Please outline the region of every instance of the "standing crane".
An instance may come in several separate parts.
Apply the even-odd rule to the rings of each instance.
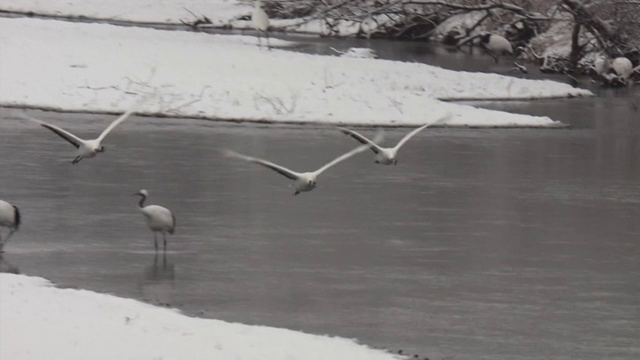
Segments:
[[[493,58],[496,63],[498,62],[498,57],[506,54],[513,55],[514,53],[511,43],[504,37],[496,34],[486,33],[481,37],[480,42],[482,46],[489,55]]]
[[[0,253],[4,252],[3,251],[4,244],[6,244],[13,234],[18,230],[21,223],[21,215],[19,209],[15,206],[6,201],[0,200],[0,227],[5,227],[9,229],[9,233],[3,242],[1,233],[0,236]]]
[[[147,190],[142,189],[132,195],[141,197],[139,204],[140,211],[142,212],[146,219],[147,225],[154,235],[154,240],[155,250],[158,251],[157,233],[159,232],[163,234],[164,247],[164,251],[166,251],[167,243],[166,234],[174,234],[176,223],[176,218],[170,210],[164,207],[156,205],[143,205],[149,195]]]

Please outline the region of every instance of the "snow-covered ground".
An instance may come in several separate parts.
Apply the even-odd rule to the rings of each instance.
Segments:
[[[70,0],[62,1],[40,0],[3,0],[0,6],[0,10],[22,12],[30,12],[47,15],[85,17],[100,19],[126,20],[140,22],[163,23],[171,23],[178,24],[182,21],[189,22],[196,20],[191,13],[199,17],[206,16],[210,19],[213,25],[220,26],[227,25],[240,17],[250,15],[253,7],[250,2],[244,2],[236,0],[100,0]]]
[[[269,51],[257,48],[255,37],[215,35],[114,26],[102,24],[84,24],[32,19],[0,19],[0,74],[0,105],[39,107],[64,110],[120,112],[128,108],[138,95],[159,89],[162,100],[146,104],[141,112],[233,120],[309,122],[380,125],[411,125],[425,123],[448,112],[455,114],[447,125],[492,126],[554,126],[558,124],[547,117],[534,117],[480,109],[437,100],[476,99],[527,99],[592,95],[589,91],[550,81],[526,80],[492,74],[456,72],[422,64],[302,54],[276,49]],[[274,44],[287,45],[274,39]]]
[[[353,360],[390,360],[400,358],[387,352],[372,349],[348,339],[313,335],[282,329],[259,326],[252,326],[207,319],[192,318],[170,309],[156,307],[133,300],[82,290],[56,288],[48,281],[42,278],[10,274],[0,274],[0,359],[23,360],[61,359],[68,360],[83,359],[104,360],[187,359],[235,359],[288,360],[292,359]]]
[[[145,23],[180,24],[193,22],[206,17],[211,22],[201,27],[245,29],[253,29],[251,21],[246,19],[250,17],[254,4],[253,0],[113,0],[106,1],[94,0],[70,0],[64,1],[30,0],[5,0],[0,5],[0,10],[24,13],[32,12],[39,15],[77,18],[81,17],[95,19],[112,20]],[[325,34],[327,29],[323,21],[315,19],[271,19],[270,24],[272,29],[285,30],[289,32],[316,34]],[[341,36],[349,36],[357,34],[359,30],[359,24],[343,20],[339,26]]]

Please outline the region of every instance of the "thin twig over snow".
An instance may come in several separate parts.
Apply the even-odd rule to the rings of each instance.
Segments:
[[[293,114],[295,111],[299,94],[292,94],[291,96],[289,105],[286,105],[283,100],[279,97],[268,97],[261,94],[256,94],[254,98],[254,103],[256,110],[261,110],[261,108],[258,104],[258,100],[268,103],[272,108],[275,114],[281,115],[282,114]]]

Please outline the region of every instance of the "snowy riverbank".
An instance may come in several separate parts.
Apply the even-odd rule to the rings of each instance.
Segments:
[[[108,1],[88,0],[53,1],[41,0],[5,0],[0,6],[0,10],[12,12],[30,13],[55,16],[81,17],[99,19],[110,19],[136,22],[153,23],[181,24],[181,20],[187,22],[191,22],[195,20],[192,13],[201,16],[207,16],[216,27],[229,26],[235,19],[251,14],[252,7],[250,3],[245,3],[235,0],[112,0]]]
[[[143,113],[231,120],[332,123],[375,125],[412,125],[424,123],[451,111],[455,116],[446,124],[453,126],[558,126],[557,122],[545,117],[534,117],[480,109],[437,100],[478,99],[528,99],[592,95],[589,91],[550,81],[526,80],[492,74],[456,72],[422,64],[301,54],[277,49],[269,51],[257,48],[255,37],[212,35],[115,26],[100,24],[82,24],[48,20],[24,19],[0,19],[0,46],[4,50],[0,62],[0,71],[3,75],[0,94],[0,106],[35,107],[74,111],[117,112],[125,110],[139,94],[159,89],[162,101],[146,104]],[[287,46],[287,42],[274,41],[274,45]]]
[[[207,319],[192,318],[170,309],[156,307],[133,300],[82,290],[56,288],[44,278],[0,273],[0,358],[16,360],[65,359],[133,359],[137,360],[152,359],[260,359],[264,360],[287,359],[306,359],[392,360],[400,358],[384,351],[371,349],[348,339],[305,334],[300,332],[261,326],[252,326]]]

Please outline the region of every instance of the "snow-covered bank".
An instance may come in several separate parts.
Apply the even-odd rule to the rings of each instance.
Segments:
[[[217,28],[254,29],[250,18],[253,7],[253,0],[121,0],[110,0],[106,2],[98,0],[71,0],[65,1],[27,0],[5,0],[0,5],[0,11],[17,14],[31,14],[44,17],[72,19],[86,19],[146,24],[166,24],[175,25],[190,24],[207,19],[208,23],[198,24],[203,28]],[[270,19],[271,30],[320,35],[328,33],[325,22],[321,19],[311,19],[292,18],[288,19]],[[342,36],[353,36],[358,33],[359,24],[344,20],[340,26]]]
[[[187,317],[173,310],[156,307],[133,300],[82,290],[54,288],[46,279],[10,274],[0,274],[0,359],[24,360],[59,359],[69,360],[80,359],[133,359],[137,360],[150,359],[249,359],[272,360],[276,359],[333,360],[339,359],[390,360],[398,357],[380,350],[375,350],[346,339],[305,334],[300,332],[259,326],[252,326],[207,319]]]
[[[58,16],[85,17],[99,19],[109,19],[142,22],[180,24],[182,20],[188,22],[195,20],[192,13],[198,16],[207,16],[215,26],[227,26],[235,19],[251,14],[252,6],[248,1],[244,3],[237,0],[111,0],[107,1],[95,0],[74,0],[60,1],[38,0],[3,0],[0,9],[4,11],[27,12],[38,14]]]
[[[443,102],[436,99],[527,99],[591,95],[589,91],[550,81],[524,80],[492,74],[456,72],[422,64],[301,54],[279,50],[266,51],[255,46],[256,39],[252,37],[197,34],[95,24],[83,24],[31,19],[0,19],[0,45],[3,54],[0,58],[0,105],[40,107],[64,110],[105,112],[124,111],[139,94],[158,88],[162,96],[161,101],[147,104],[141,112],[235,120],[309,122],[384,125],[407,125],[423,123],[450,111],[455,115],[447,125],[490,126],[557,126],[550,118],[510,114]]]

